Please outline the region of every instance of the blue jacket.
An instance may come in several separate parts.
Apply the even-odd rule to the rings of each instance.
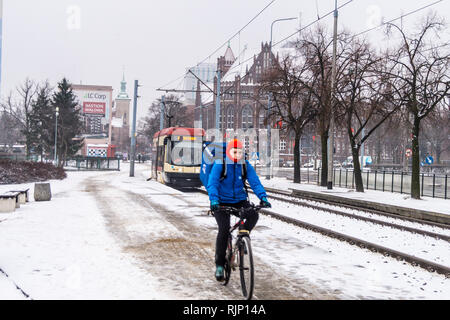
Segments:
[[[226,160],[227,170],[225,179],[220,180],[222,172],[223,164],[219,162],[214,163],[209,176],[207,189],[209,195],[210,201],[217,200],[221,203],[236,203],[247,199],[247,195],[244,188],[244,184],[242,180],[242,165],[239,163],[230,163]],[[260,181],[252,165],[246,160],[247,176],[247,181],[249,182],[250,186],[259,199],[267,196],[265,190]]]

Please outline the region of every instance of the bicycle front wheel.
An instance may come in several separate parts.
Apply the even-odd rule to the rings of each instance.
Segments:
[[[226,254],[226,259],[224,267],[224,280],[223,284],[225,287],[228,283],[230,279],[231,275],[231,271],[232,265],[231,267],[232,249],[232,241],[230,236],[228,239]]]
[[[241,285],[242,293],[246,300],[250,300],[252,298],[254,287],[254,269],[252,252],[251,245],[249,237],[242,237],[239,247],[239,264]]]

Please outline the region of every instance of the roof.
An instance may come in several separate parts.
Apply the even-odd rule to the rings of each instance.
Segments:
[[[261,48],[260,46],[252,48],[244,47],[244,48],[228,71],[223,77],[221,81],[223,82],[228,81],[234,81],[236,76],[240,76],[242,79],[245,75],[246,71],[250,69],[254,62],[254,57],[258,57],[261,52]]]
[[[83,85],[75,84],[71,84],[72,89],[77,90],[90,90],[109,91],[113,91],[113,87],[111,86],[90,85]]]
[[[224,56],[225,60],[225,61],[229,62],[233,62],[235,61],[235,57],[233,52],[230,46],[228,46]]]
[[[204,136],[206,132],[205,131],[204,129],[200,128],[196,128],[176,127],[169,127],[171,128],[166,128],[154,134],[154,138],[156,138],[159,136],[175,135],[188,136]]]

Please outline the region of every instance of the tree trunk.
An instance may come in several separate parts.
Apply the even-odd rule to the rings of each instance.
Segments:
[[[296,133],[294,140],[294,178],[293,182],[296,183],[301,183],[300,168],[300,135],[299,137]]]
[[[414,119],[414,123],[412,133],[412,165],[411,188],[411,197],[415,199],[420,199],[420,164],[419,143],[419,139],[420,119],[415,114]]]
[[[437,164],[441,164],[441,161],[440,160],[442,151],[441,146],[441,141],[437,141],[435,148],[435,163]]]
[[[354,168],[353,172],[355,179],[356,191],[359,192],[364,192],[364,188],[362,178],[361,168],[359,160],[360,159],[359,154],[359,152],[360,148],[356,147],[355,143],[353,141],[352,144],[352,155]]]
[[[327,156],[328,157],[327,151],[328,131],[322,133],[321,138],[321,152],[322,156],[321,173],[321,182],[320,186],[327,187],[328,173]]]

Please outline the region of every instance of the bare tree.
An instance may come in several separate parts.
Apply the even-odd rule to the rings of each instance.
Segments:
[[[17,143],[23,139],[23,135],[20,130],[20,123],[16,118],[12,117],[9,113],[4,111],[0,111],[0,144],[4,144],[9,147],[12,147],[16,143]]]
[[[303,86],[309,90],[314,97],[313,102],[318,113],[316,119],[316,127],[321,138],[321,155],[322,161],[321,182],[321,186],[327,186],[327,180],[328,170],[327,161],[328,155],[327,148],[329,133],[331,111],[336,107],[335,102],[332,98],[331,88],[332,70],[332,56],[333,38],[322,25],[320,25],[311,32],[302,34],[295,44],[300,56],[304,59],[305,65],[308,69],[309,73],[313,76],[314,81],[303,82]],[[342,54],[347,43],[348,33],[342,32],[338,35],[337,44],[336,79],[339,79],[342,73]]]
[[[388,102],[386,98],[391,94],[389,85],[386,81],[386,77],[383,72],[383,65],[381,60],[364,40],[360,41],[352,39],[349,43],[348,49],[344,51],[344,55],[349,55],[344,60],[343,68],[346,69],[337,85],[336,96],[339,110],[348,136],[352,154],[356,189],[357,192],[364,192],[359,156],[361,147],[382,123],[396,111],[399,107]]]
[[[289,54],[279,59],[278,63],[274,64],[268,73],[263,76],[261,83],[261,91],[268,92],[273,96],[274,105],[269,116],[281,120],[283,124],[287,127],[287,131],[294,132],[294,183],[300,183],[300,166],[301,162],[300,153],[300,141],[304,128],[317,116],[317,110],[312,102],[315,95],[302,84],[312,81],[313,75],[309,74],[305,64],[292,54]]]
[[[396,93],[397,103],[403,105],[410,112],[412,127],[412,167],[411,196],[416,199],[420,199],[420,165],[419,138],[421,122],[437,107],[450,92],[450,80],[449,75],[450,53],[444,53],[444,48],[435,41],[439,38],[438,33],[444,29],[444,22],[434,14],[429,14],[419,26],[417,33],[410,33],[403,27],[392,23],[388,24],[389,32],[394,32],[400,35],[401,41],[399,47],[395,48],[390,56],[390,60],[396,65],[395,71],[390,73],[392,87]]]
[[[164,115],[164,123],[163,127],[184,126],[192,126],[193,122],[193,113],[188,112],[187,107],[181,102],[179,97],[174,95],[165,96],[164,105],[165,112]],[[159,131],[160,126],[161,104],[161,99],[156,99],[149,107],[147,115],[144,119],[140,121],[139,128],[139,132],[152,140],[154,134]]]
[[[38,90],[38,85],[34,81],[27,78],[20,86],[16,88],[17,99],[14,97],[12,92],[10,93],[5,102],[1,103],[1,107],[2,111],[7,113],[10,119],[13,119],[15,123],[19,125],[21,133],[24,135],[27,149],[27,156],[29,158],[32,147],[32,136],[30,124],[31,123],[30,116],[32,108],[32,102]]]
[[[440,165],[441,161],[441,155],[450,149],[450,144],[446,143],[450,134],[449,122],[450,118],[450,112],[449,105],[443,101],[442,105],[435,108],[425,120],[424,118],[424,125],[421,132],[423,136],[426,143],[430,145],[431,152],[435,155],[435,163]]]

